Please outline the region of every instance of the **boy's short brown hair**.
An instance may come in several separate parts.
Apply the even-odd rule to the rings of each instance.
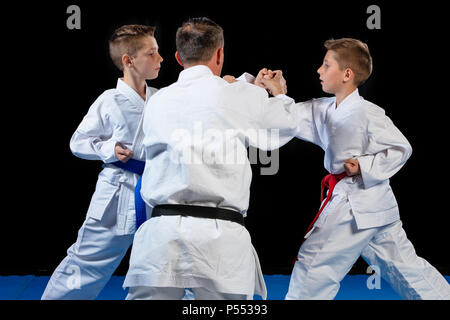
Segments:
[[[142,25],[132,24],[130,25],[125,25],[120,27],[114,31],[109,41],[109,50],[110,56],[112,60],[116,67],[123,71],[122,56],[125,54],[129,54],[130,56],[134,56],[138,50],[142,48],[142,39],[148,36],[154,36],[154,32],[156,28],[152,26],[148,26]]]
[[[176,37],[176,46],[180,59],[183,64],[189,64],[208,61],[210,59],[217,48],[223,47],[224,43],[223,29],[217,24],[211,20],[205,17],[193,18],[187,21],[177,30]]]
[[[355,73],[354,81],[356,86],[360,86],[368,79],[372,72],[372,58],[370,54],[368,46],[360,40],[349,38],[342,38],[340,39],[332,39],[325,41],[324,45],[327,50],[331,50],[336,53],[335,58],[338,63],[341,70],[349,68]]]

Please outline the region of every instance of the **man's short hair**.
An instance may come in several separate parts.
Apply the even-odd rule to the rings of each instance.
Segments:
[[[154,36],[154,32],[156,28],[152,26],[148,26],[142,25],[133,24],[122,26],[115,30],[111,37],[109,41],[109,50],[110,56],[112,60],[116,67],[123,71],[122,57],[125,53],[131,56],[135,56],[138,50],[140,50],[143,46],[142,39],[149,36]]]
[[[176,37],[176,46],[180,59],[183,64],[189,64],[209,61],[217,48],[224,47],[224,42],[223,29],[217,24],[211,20],[205,17],[200,18],[193,18],[183,23],[183,25],[177,30]]]
[[[327,50],[331,50],[336,53],[335,58],[338,63],[341,70],[349,68],[355,73],[354,81],[356,86],[360,86],[368,79],[372,72],[372,59],[367,44],[359,40],[350,38],[335,39],[337,40],[332,39],[325,41],[324,45]]]

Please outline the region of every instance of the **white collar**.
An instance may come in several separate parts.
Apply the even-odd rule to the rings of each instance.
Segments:
[[[187,68],[180,72],[178,80],[180,82],[188,81],[206,76],[210,76],[213,75],[213,74],[210,68],[205,65],[197,65]]]
[[[359,94],[359,92],[357,88],[342,101],[341,102],[337,108],[335,104],[336,111],[338,109],[340,109],[344,106],[353,104],[353,103],[358,101],[362,99],[362,98]]]
[[[133,103],[137,106],[143,106],[145,103],[144,99],[132,88],[120,78],[119,78],[117,82],[117,84],[116,89],[123,94],[128,98],[133,101]],[[146,83],[146,101],[150,98],[151,94],[150,88]]]

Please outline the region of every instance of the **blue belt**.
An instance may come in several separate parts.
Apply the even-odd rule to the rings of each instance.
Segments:
[[[124,170],[137,174],[141,176],[138,181],[135,188],[135,204],[136,226],[136,231],[139,227],[139,226],[147,220],[146,213],[146,208],[145,203],[142,198],[140,193],[141,187],[142,173],[143,175],[145,165],[145,161],[141,161],[133,159],[129,159],[126,163],[119,161],[110,163]]]
[[[120,161],[113,162],[112,164],[122,169],[142,176],[144,169],[145,165],[145,161],[136,160],[131,158],[126,162],[124,163]]]

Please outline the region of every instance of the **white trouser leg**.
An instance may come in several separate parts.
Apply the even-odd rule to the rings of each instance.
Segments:
[[[390,283],[393,289],[401,296],[406,299],[430,299],[434,300],[443,299],[450,299],[450,286],[443,276],[431,265],[425,260],[417,256],[412,243],[408,240],[400,220],[379,231],[362,253],[363,258],[371,265],[375,265],[379,267],[383,278]]]
[[[88,217],[86,219],[79,231],[77,241],[67,250],[67,255],[56,269],[51,277],[43,294],[42,299],[94,299],[100,292],[109,280],[111,276],[118,266],[123,258],[132,242],[133,235],[117,236],[115,226],[115,212],[105,212],[101,221]]]
[[[320,227],[316,227],[305,241],[299,250],[298,257],[293,269],[286,299],[333,299],[336,295],[339,289],[341,281],[351,268],[360,255],[362,251],[376,232],[377,228],[362,230],[358,230],[347,199],[333,196],[332,200],[328,205],[333,206],[326,219]]]

